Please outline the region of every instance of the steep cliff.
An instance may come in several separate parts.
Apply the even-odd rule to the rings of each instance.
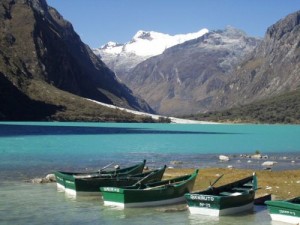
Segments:
[[[300,85],[300,11],[298,11],[277,22],[277,23],[269,27],[261,44],[246,58],[245,58],[233,72],[226,84],[219,94],[215,101],[211,106],[211,109],[217,109],[221,107],[227,108],[235,105],[244,104],[278,95],[299,89]]]
[[[127,87],[119,82],[113,72],[97,57],[93,53],[88,46],[81,42],[80,38],[75,32],[71,24],[65,20],[55,9],[48,6],[45,0],[2,0],[0,6],[0,75],[2,79],[11,83],[15,89],[26,95],[29,100],[38,101],[42,103],[60,106],[56,109],[67,108],[63,101],[65,93],[71,93],[75,95],[96,100],[102,102],[106,103],[138,110],[151,111],[150,107],[142,100],[135,97]],[[1,108],[7,107],[1,103]]]

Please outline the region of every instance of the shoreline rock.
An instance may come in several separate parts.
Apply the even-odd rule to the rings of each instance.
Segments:
[[[56,182],[55,175],[53,174],[49,174],[45,177],[41,178],[34,178],[30,180],[31,183],[36,184],[40,184],[51,183]]]

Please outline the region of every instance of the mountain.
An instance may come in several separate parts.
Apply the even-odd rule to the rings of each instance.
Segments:
[[[123,44],[119,44],[115,42],[109,42],[97,49],[93,49],[94,53],[100,57],[106,64],[111,69],[122,79],[133,68],[138,64],[143,61],[153,56],[161,54],[165,50],[175,45],[183,43],[186,41],[194,39],[200,37],[209,31],[206,29],[202,29],[199,31],[194,33],[171,35],[161,33],[152,31],[138,31],[134,36],[130,42]]]
[[[67,21],[53,8],[48,6],[45,0],[2,0],[0,6],[0,82],[1,98],[0,118],[13,120],[30,118],[34,120],[49,118],[56,114],[63,114],[66,110],[77,115],[83,106],[91,106],[91,102],[85,103],[83,97],[122,107],[152,112],[151,108],[142,100],[134,96],[131,91],[125,85],[120,83],[113,72],[94,54],[88,46],[84,44],[74,30],[71,24]],[[99,111],[106,110],[102,106]],[[3,96],[3,92],[8,96]]]
[[[140,63],[122,78],[125,84],[129,86],[134,92],[146,100],[154,110],[163,115],[181,115],[195,113],[205,111],[219,89],[225,85],[227,74],[239,63],[241,58],[252,51],[260,42],[260,40],[248,36],[243,32],[232,27],[228,27],[224,30],[211,31],[198,38],[174,46],[167,49],[161,54],[150,58]]]
[[[300,10],[287,16],[268,28],[264,38],[259,46],[247,57],[233,71],[228,80],[224,86],[208,107],[212,110],[217,110],[221,108],[229,108],[235,106],[247,104],[256,101],[277,96],[286,93],[300,89]]]
[[[234,107],[229,109],[218,111],[201,114],[187,116],[186,118],[194,120],[206,121],[210,121],[230,123],[268,123],[266,124],[285,123],[300,124],[300,89],[296,89],[298,90],[283,93],[275,96],[277,97],[271,97],[266,99],[260,100],[241,106]]]

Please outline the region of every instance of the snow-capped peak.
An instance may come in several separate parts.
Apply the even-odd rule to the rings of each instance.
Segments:
[[[93,50],[96,55],[101,55],[101,52],[106,52],[106,53],[115,55],[116,54],[120,54],[122,52],[123,44],[121,44],[114,42],[111,41],[106,44],[101,46],[99,49],[95,49]]]
[[[112,48],[118,46],[119,45],[121,45],[115,42],[109,41],[111,42],[109,42],[106,44],[100,47],[103,49],[108,48]]]
[[[200,31],[193,33],[172,35],[151,31],[145,31],[141,30],[136,33],[133,37],[131,41],[123,45],[113,42],[109,42],[105,45],[99,49],[106,53],[113,54],[120,54],[121,52],[126,53],[134,54],[138,56],[149,57],[161,54],[166,49],[175,45],[180,44],[186,41],[190,40],[195,39],[207,33],[209,31],[206,29],[201,29]]]
[[[138,41],[142,39],[142,40],[146,40],[150,41],[154,39],[162,39],[168,37],[170,37],[170,35],[157,32],[151,31],[145,31],[141,30],[137,32],[132,39],[132,41],[130,42],[137,41]]]

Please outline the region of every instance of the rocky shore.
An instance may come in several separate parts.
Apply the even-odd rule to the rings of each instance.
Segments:
[[[288,199],[293,197],[300,196],[300,170],[288,170],[278,171],[258,170],[256,171],[244,169],[228,168],[204,168],[199,170],[200,171],[195,183],[194,191],[206,189],[219,175],[225,174],[218,182],[215,186],[223,185],[250,175],[254,172],[257,174],[258,180],[258,185],[260,189],[257,192],[257,197],[262,196],[266,194],[271,194],[273,199]],[[194,169],[172,168],[168,168],[165,173],[163,179],[167,179],[172,177],[179,176],[186,174],[192,173]],[[36,184],[42,184],[46,183],[55,182],[55,177],[53,174],[49,174],[42,178],[35,178],[29,181]]]
[[[259,170],[255,171],[251,170],[230,168],[205,168],[200,170],[194,186],[194,191],[198,190],[202,190],[206,188],[220,175],[224,174],[224,176],[219,180],[215,186],[219,186],[242,178],[251,175],[254,171],[258,178],[258,185],[260,189],[258,190],[256,195],[257,197],[262,196],[266,194],[271,194],[273,199],[288,199],[293,197],[300,196],[300,170],[289,170],[277,171]],[[165,173],[164,179],[185,174],[191,173],[194,169],[168,169]]]

